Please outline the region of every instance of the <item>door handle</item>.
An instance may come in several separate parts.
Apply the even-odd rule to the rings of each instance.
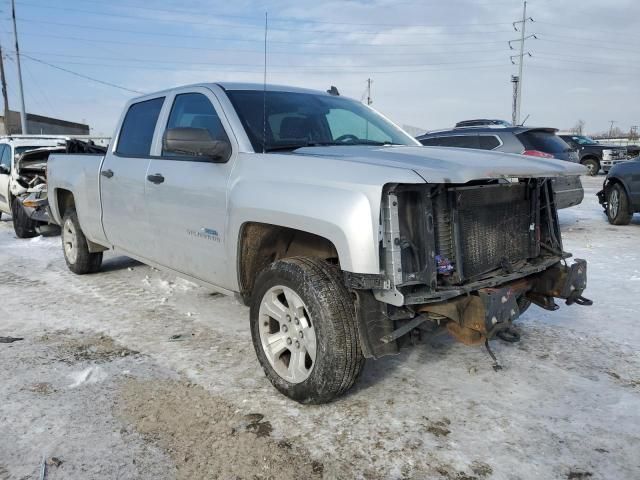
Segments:
[[[163,183],[165,179],[163,175],[158,173],[157,174],[147,175],[147,180],[155,184],[159,184]]]
[[[112,170],[109,169],[101,171],[101,175],[107,178],[111,178],[114,176],[114,172]]]

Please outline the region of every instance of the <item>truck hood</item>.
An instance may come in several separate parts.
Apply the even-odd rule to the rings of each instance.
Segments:
[[[455,148],[412,146],[334,146],[306,147],[295,150],[293,154],[325,157],[348,162],[387,166],[412,170],[429,183],[464,183],[474,180],[506,178],[558,177],[585,174],[586,168],[578,164],[558,160],[489,151]]]

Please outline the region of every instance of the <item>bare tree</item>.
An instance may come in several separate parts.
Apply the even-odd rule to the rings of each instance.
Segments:
[[[581,119],[580,119],[571,130],[572,133],[576,135],[583,135],[585,125],[585,121]]]

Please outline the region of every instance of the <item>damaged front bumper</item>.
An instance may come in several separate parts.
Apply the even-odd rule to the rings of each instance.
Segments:
[[[525,299],[547,310],[557,310],[556,298],[564,299],[567,304],[592,305],[591,301],[582,296],[587,280],[587,261],[577,258],[571,266],[559,263],[539,274],[497,287],[480,289],[472,294],[440,304],[427,304],[420,306],[417,310],[423,313],[436,315],[445,318],[445,326],[456,339],[468,345],[479,344],[496,336],[499,332],[510,329],[513,322],[520,314],[520,304]]]
[[[575,304],[588,306],[593,303],[582,295],[587,285],[587,261],[582,259],[575,259],[574,264],[568,265],[564,262],[558,262],[541,272],[496,286],[486,287],[443,301],[415,305],[416,317],[403,319],[398,328],[394,328],[389,316],[371,301],[363,302],[359,296],[361,308],[358,312],[361,338],[365,356],[378,358],[398,351],[396,340],[409,331],[428,321],[437,326],[443,327],[457,340],[467,345],[478,345],[512,331],[513,322],[518,318],[524,306],[530,302],[548,310],[558,310],[555,299],[564,299],[567,305]]]

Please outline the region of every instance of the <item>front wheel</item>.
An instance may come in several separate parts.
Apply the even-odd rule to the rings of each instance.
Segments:
[[[89,251],[87,239],[81,229],[75,209],[69,209],[64,215],[61,235],[64,255],[68,268],[73,272],[80,275],[90,273],[94,273],[98,271],[101,265],[103,256],[102,252],[93,253]]]
[[[15,234],[19,238],[31,238],[37,236],[36,228],[37,224],[36,222],[29,218],[20,201],[15,197],[12,202],[12,217]]]
[[[600,167],[600,165],[598,161],[592,158],[584,159],[581,163],[586,167],[588,171],[587,174],[590,176],[595,176],[599,173]]]
[[[364,360],[359,343],[355,311],[352,298],[334,271],[334,267],[319,259],[303,257],[294,257],[275,262],[257,277],[251,304],[250,319],[253,343],[258,359],[271,383],[283,394],[301,403],[319,404],[329,402],[346,392],[354,383],[363,368]]]
[[[626,193],[623,187],[618,182],[609,188],[607,192],[607,204],[606,213],[609,222],[614,225],[627,225],[631,222],[632,214],[629,209],[629,201]]]

